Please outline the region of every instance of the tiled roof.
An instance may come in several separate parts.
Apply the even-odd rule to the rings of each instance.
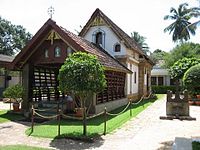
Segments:
[[[76,35],[71,32],[70,32],[64,28],[61,27],[62,30],[77,43],[81,46],[84,50],[85,51],[89,53],[97,56],[102,65],[103,65],[108,68],[121,71],[126,72],[130,72],[128,73],[132,72],[128,69],[114,58],[102,48],[97,46],[97,45],[94,44],[81,37]]]
[[[93,13],[91,17],[82,30],[79,35],[82,36],[84,36],[88,30],[90,25],[91,25],[92,21],[98,16],[100,16],[113,31],[118,37],[121,41],[123,41],[126,47],[130,49],[134,50],[143,55],[146,55],[141,49],[137,43],[127,34],[120,28],[110,19],[99,9],[97,8],[94,13]]]

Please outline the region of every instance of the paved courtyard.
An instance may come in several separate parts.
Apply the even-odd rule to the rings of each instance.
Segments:
[[[200,136],[200,107],[196,106],[190,106],[190,115],[198,119],[195,121],[165,120],[160,120],[159,117],[165,115],[165,99],[157,101],[140,114],[135,118],[129,121],[120,128],[111,134],[107,134],[106,136],[103,136],[94,143],[85,143],[78,141],[68,140],[64,139],[56,140],[48,139],[44,138],[28,137],[23,133],[30,124],[19,122],[21,123],[11,122],[0,124],[0,145],[19,144],[23,144],[43,147],[47,147],[51,149],[74,149],[78,150],[80,149],[119,150],[123,149],[126,150],[142,150],[171,149],[171,146],[176,137],[187,138],[191,138]]]

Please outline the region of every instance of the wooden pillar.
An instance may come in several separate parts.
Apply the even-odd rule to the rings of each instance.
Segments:
[[[21,107],[24,112],[25,112],[29,111],[29,108],[30,104],[29,106],[30,101],[32,101],[32,86],[33,74],[34,76],[33,71],[33,66],[31,64],[27,64],[23,67],[22,74],[22,84],[25,90],[22,103],[22,107]]]

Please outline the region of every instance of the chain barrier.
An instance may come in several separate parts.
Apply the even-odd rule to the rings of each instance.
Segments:
[[[136,105],[140,103],[144,98],[144,94],[140,99],[140,100],[135,103],[133,102],[131,102],[132,105]]]
[[[38,113],[34,110],[34,114],[35,114],[40,117],[46,119],[53,119],[58,117],[59,115],[59,114],[51,116],[45,116]]]
[[[107,115],[113,116],[117,116],[120,115],[126,111],[131,103],[130,101],[125,108],[120,112],[116,114],[111,113],[107,112],[106,111]]]
[[[87,117],[85,118],[87,119],[91,119],[99,116],[104,114],[104,112],[102,112],[98,113],[98,114]]]
[[[81,118],[79,117],[77,117],[66,115],[63,113],[61,113],[62,117],[70,119],[79,120],[83,120],[81,116]]]

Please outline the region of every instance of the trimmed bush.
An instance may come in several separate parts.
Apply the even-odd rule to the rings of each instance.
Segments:
[[[152,86],[152,91],[156,94],[166,94],[168,90],[175,92],[176,88],[176,86]]]
[[[196,65],[187,70],[185,74],[184,73],[183,82],[184,84],[190,93],[194,95],[199,95],[200,93],[200,64]]]

